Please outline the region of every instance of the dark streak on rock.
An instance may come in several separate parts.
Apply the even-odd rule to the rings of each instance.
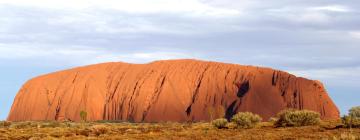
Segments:
[[[238,88],[237,97],[241,98],[245,96],[245,94],[249,91],[250,87],[249,81],[247,81],[243,83],[238,86]]]
[[[235,100],[235,102],[234,100],[226,110],[226,114],[225,115],[226,119],[230,120],[233,115],[235,115],[236,112],[235,107],[235,106],[237,102],[237,100]]]

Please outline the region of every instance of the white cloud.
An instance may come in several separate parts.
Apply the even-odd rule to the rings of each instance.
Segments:
[[[352,67],[346,68],[346,67],[344,68],[337,68],[319,69],[315,69],[294,71],[290,71],[290,73],[292,73],[298,76],[315,78],[316,79],[324,79],[331,78],[344,77],[342,78],[351,77],[359,77],[360,79],[360,67]]]
[[[232,16],[240,14],[240,11],[235,9],[221,8],[208,5],[197,0],[142,0],[81,0],[1,0],[0,4],[8,4],[22,6],[26,6],[42,8],[51,9],[66,9],[73,10],[96,9],[111,9],[125,12],[130,13],[148,13],[146,14],[155,13],[185,13],[192,16],[212,16],[217,17]]]
[[[156,51],[154,52],[141,52],[129,53],[123,54],[125,53],[112,54],[106,53],[96,56],[96,59],[92,60],[93,61],[88,64],[95,63],[112,61],[120,61],[132,63],[140,63],[149,62],[157,60],[179,59],[183,59],[198,58],[199,56],[192,55],[188,53],[177,52],[165,51]]]
[[[341,44],[345,47],[344,42],[349,40],[342,41],[343,33],[337,30],[335,25],[329,28],[334,17],[330,11],[345,11],[346,7],[339,4],[312,7],[308,5],[289,6],[281,2],[266,2],[262,4],[258,2],[259,7],[255,6],[247,1],[235,2],[231,0],[219,1],[215,0],[208,1],[200,0],[196,1],[190,0],[157,0],[153,1],[141,0],[130,1],[114,0],[103,1],[97,0],[79,0],[75,1],[65,0],[61,1],[35,0],[0,0],[0,25],[8,25],[0,27],[0,43],[5,44],[6,48],[0,48],[5,55],[0,58],[26,58],[32,55],[41,55],[53,54],[61,56],[76,56],[86,58],[91,55],[108,60],[123,59],[131,61],[135,58],[139,60],[154,59],[179,58],[183,56],[170,51],[163,54],[156,54],[158,50],[152,50],[153,54],[140,54],[144,52],[128,54],[110,52],[104,47],[113,48],[131,47],[136,48],[148,48],[148,46],[158,46],[172,48],[187,48],[194,47],[206,49],[208,54],[217,54],[223,51],[213,52],[209,51],[211,47],[220,47],[234,46],[234,52],[243,51],[245,47],[252,47],[260,52],[253,56],[260,59],[255,59],[250,63],[272,65],[285,65],[294,64],[288,67],[316,67],[321,63],[319,67],[336,63],[349,62],[348,60],[339,60],[338,58],[349,51],[349,49],[335,49],[336,44]],[[268,50],[276,50],[278,46],[293,46],[294,49],[285,51],[282,48],[279,57],[265,58],[260,56],[269,54],[266,48],[276,48]],[[319,58],[327,58],[326,54],[331,55],[333,59],[325,59],[321,62],[315,61],[309,61],[308,57],[291,56],[294,50],[301,51],[302,56],[319,55]],[[360,36],[358,32],[351,32],[352,39]],[[217,19],[212,17],[226,17],[228,16],[236,16],[232,18]],[[322,34],[317,33],[322,30],[333,32]],[[42,46],[39,48],[48,48],[44,51],[31,46]],[[5,56],[13,50],[15,55]],[[229,57],[223,54],[219,54],[220,58]],[[285,58],[283,62],[273,60]],[[16,5],[14,7],[2,4]],[[311,46],[324,46],[316,48]],[[176,56],[171,58],[168,54]],[[308,30],[309,26],[314,30]],[[206,17],[201,19],[200,15]],[[239,4],[240,9],[236,9]],[[10,45],[14,49],[9,49]],[[350,56],[356,60],[355,56]]]
[[[350,34],[349,35],[354,38],[359,39],[360,39],[360,31],[352,31],[348,33]]]
[[[65,38],[69,33],[71,37],[74,34],[91,34],[96,35],[103,34],[128,34],[120,37],[125,38],[130,38],[148,33],[162,34],[185,35],[189,36],[199,34],[203,34],[213,32],[215,28],[220,31],[232,29],[226,28],[216,28],[224,23],[229,22],[234,22],[233,17],[237,17],[241,15],[241,11],[239,10],[211,5],[195,0],[157,0],[153,1],[143,0],[128,1],[118,0],[120,1],[112,0],[105,1],[99,0],[75,0],[75,2],[68,0],[61,1],[57,0],[52,1],[46,0],[0,0],[0,37],[16,34],[18,36],[24,36],[24,38],[29,38],[37,33],[42,33],[53,36],[60,39]],[[46,41],[46,39],[41,39],[41,41]]]
[[[65,48],[67,47],[60,48],[62,47],[46,46],[41,46],[43,45],[35,46],[31,46],[35,44],[0,44],[0,58],[3,59],[24,59],[31,58],[56,57],[60,57],[86,55],[93,55],[98,53],[99,51],[96,49],[90,49],[86,47],[71,47]]]
[[[337,5],[329,5],[331,6],[326,6],[312,7],[308,9],[318,11],[323,11],[338,12],[349,12],[351,11],[350,8],[346,7],[347,6]]]
[[[325,82],[325,85],[329,86],[346,87],[354,88],[359,86],[356,84],[360,82],[360,67],[340,67],[336,68],[318,69],[301,70],[297,71],[287,71],[297,76],[318,80]]]
[[[324,6],[311,7],[305,6],[289,6],[278,8],[271,8],[267,10],[268,14],[277,17],[288,19],[288,20],[303,23],[311,23],[320,24],[329,23],[335,18],[330,12],[346,13],[351,11],[351,9],[346,6],[340,5],[328,5]]]
[[[301,7],[284,7],[280,8],[270,9],[267,10],[268,14],[274,17],[282,18],[290,21],[302,23],[326,23],[330,21],[330,16],[320,11],[311,10]]]
[[[296,21],[308,23],[326,23],[330,21],[330,16],[327,15],[323,13],[317,12],[306,12],[297,16],[291,17]]]
[[[29,59],[34,60],[44,60],[55,61],[63,63],[69,63],[73,65],[82,65],[98,63],[107,62],[117,62],[119,61],[133,63],[142,63],[158,60],[177,59],[181,59],[198,58],[202,55],[197,54],[197,55],[191,53],[178,51],[174,51],[160,50],[149,52],[143,51],[129,52],[125,53],[120,51],[111,51],[104,48],[97,48],[81,46],[62,47],[56,46],[49,47],[33,46],[29,44],[15,45],[4,44],[0,44],[0,59],[5,60],[12,60],[23,61]]]

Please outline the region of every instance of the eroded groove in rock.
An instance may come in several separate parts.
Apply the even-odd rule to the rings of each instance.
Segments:
[[[231,117],[237,113],[235,109],[235,106],[237,102],[237,100],[236,100],[232,102],[229,107],[228,106],[225,113],[225,117],[229,120],[231,119]]]
[[[15,99],[8,117],[12,121],[35,120],[61,120],[66,119],[80,121],[79,112],[83,110],[88,112],[88,120],[119,120],[139,122],[174,121],[199,121],[210,119],[207,108],[222,106],[225,110],[225,117],[229,118],[236,113],[242,111],[248,111],[259,114],[266,120],[284,108],[293,108],[313,110],[319,112],[324,119],[339,119],[339,111],[328,95],[324,87],[320,82],[294,76],[288,73],[267,68],[193,60],[168,60],[154,62],[147,64],[106,63],[76,68],[36,77],[28,81],[21,89]]]
[[[237,96],[240,98],[244,97],[247,92],[249,91],[250,87],[249,81],[245,81],[245,82],[240,84],[238,87],[239,91],[238,89]]]
[[[192,101],[189,106],[188,106],[186,110],[187,116],[190,116],[191,115],[192,107],[192,106],[195,102],[196,98],[199,93],[199,90],[201,86],[203,79],[204,75],[207,71],[209,68],[209,66],[206,66],[204,70],[201,73],[197,81],[196,87],[192,95]]]

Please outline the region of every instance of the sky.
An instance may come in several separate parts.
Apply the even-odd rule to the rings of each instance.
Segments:
[[[162,59],[179,59],[188,58],[269,67],[286,71],[294,75],[322,81],[330,95],[344,115],[350,107],[360,105],[360,11],[360,2],[356,0],[268,0],[264,1],[256,0],[0,0],[0,120],[6,119],[15,95],[24,82],[35,76],[78,66],[104,62],[114,62],[118,61],[136,63],[145,63]]]

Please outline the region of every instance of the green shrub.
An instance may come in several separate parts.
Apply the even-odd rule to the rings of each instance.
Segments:
[[[277,126],[284,126],[282,127],[289,126],[302,126],[315,125],[320,123],[320,114],[317,112],[306,110],[302,110],[286,109],[288,110],[284,110],[277,114],[277,117],[278,119],[275,124]]]
[[[227,122],[226,128],[231,129],[233,129],[237,128],[237,124],[236,124],[233,122],[229,122],[228,124]]]
[[[228,123],[227,119],[223,118],[218,119],[214,120],[213,119],[212,124],[213,126],[219,129],[226,128],[226,126]]]
[[[258,115],[254,114],[250,112],[240,112],[238,113],[231,118],[231,122],[235,123],[236,124],[238,128],[251,128],[255,127],[257,123],[258,123],[263,119]]]
[[[342,121],[346,128],[347,127],[352,127],[359,128],[360,126],[360,106],[356,106],[358,107],[354,107],[349,110],[349,114],[346,116],[342,117]]]
[[[87,120],[87,112],[85,111],[80,111],[80,118],[82,122],[86,122]]]

